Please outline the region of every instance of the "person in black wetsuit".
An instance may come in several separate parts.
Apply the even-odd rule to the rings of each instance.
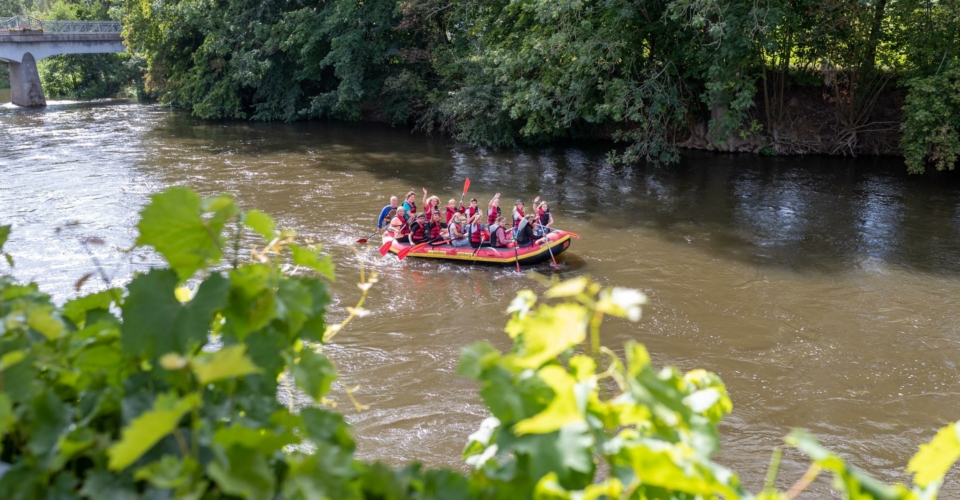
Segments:
[[[519,225],[517,232],[516,241],[519,247],[525,247],[534,244],[536,237],[533,229],[535,217],[532,213],[520,219]]]

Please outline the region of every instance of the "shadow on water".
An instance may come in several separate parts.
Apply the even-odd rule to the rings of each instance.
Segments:
[[[209,143],[210,152],[264,159],[278,154],[299,155],[315,160],[316,167],[343,173],[362,171],[383,180],[403,180],[420,195],[420,185],[446,193],[460,192],[464,177],[471,177],[471,193],[503,192],[505,209],[518,197],[528,200],[539,194],[552,203],[553,211],[614,232],[639,227],[657,230],[665,240],[688,243],[724,259],[799,272],[835,273],[876,259],[919,272],[960,275],[960,263],[950,256],[960,242],[960,177],[954,172],[932,172],[922,176],[908,176],[900,158],[768,157],[685,151],[680,165],[615,166],[605,161],[608,146],[575,145],[487,151],[470,148],[438,137],[411,133],[403,129],[364,123],[317,123],[299,124],[201,122],[177,113],[151,134],[193,142]]]

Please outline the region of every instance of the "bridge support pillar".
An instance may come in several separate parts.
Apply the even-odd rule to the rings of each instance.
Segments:
[[[16,105],[27,107],[38,107],[47,106],[41,83],[35,59],[31,53],[24,54],[20,63],[10,62],[10,72],[11,102]]]

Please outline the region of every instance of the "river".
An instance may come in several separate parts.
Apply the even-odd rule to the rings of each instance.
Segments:
[[[367,304],[374,314],[354,321],[330,346],[347,385],[360,387],[356,397],[371,409],[358,414],[340,393],[335,394],[356,431],[360,457],[398,464],[418,459],[431,466],[462,467],[459,452],[485,415],[473,382],[454,375],[460,347],[485,339],[507,350],[504,309],[517,290],[540,287],[506,269],[379,258],[371,244],[358,257],[351,242],[369,233],[388,196],[424,186],[444,200],[458,196],[465,177],[472,178],[470,193],[484,203],[498,190],[508,201],[540,195],[551,202],[558,226],[581,234],[560,262],[562,279],[587,274],[605,284],[640,288],[651,298],[639,325],[610,320],[603,331],[604,344],[616,347],[633,338],[647,344],[657,363],[713,370],[727,383],[736,408],[722,426],[724,449],[718,461],[738,471],[750,490],[759,491],[772,450],[793,427],[807,428],[858,466],[887,481],[902,480],[908,459],[941,426],[960,417],[958,304],[960,297],[960,186],[953,175],[907,177],[895,159],[777,158],[687,153],[678,167],[610,166],[603,161],[605,149],[582,145],[482,152],[438,138],[373,124],[203,122],[159,106],[117,101],[95,103],[55,103],[40,111],[0,105],[0,222],[15,225],[7,250],[15,256],[17,277],[34,280],[61,302],[75,295],[74,282],[94,267],[78,238],[97,235],[108,243],[90,250],[118,283],[158,262],[154,256],[119,251],[132,245],[139,209],[151,194],[172,185],[187,185],[205,194],[232,192],[242,205],[272,213],[281,225],[322,241],[339,266],[331,317],[340,318],[357,297],[358,258],[376,266],[381,276]],[[799,478],[807,462],[795,452],[786,452],[781,481],[784,488]],[[945,497],[960,494],[956,483],[946,485]],[[821,477],[813,489],[823,491],[828,483]],[[91,280],[85,291],[104,286]]]

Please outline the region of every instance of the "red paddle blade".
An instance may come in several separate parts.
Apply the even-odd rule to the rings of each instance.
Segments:
[[[422,242],[424,243],[419,243],[413,246],[407,247],[401,250],[397,253],[398,259],[403,260],[411,251],[418,250],[425,247],[429,242]]]
[[[389,251],[392,245],[394,240],[389,240],[380,247],[379,252],[382,256],[385,256]]]
[[[366,238],[360,238],[362,239],[358,239],[357,242],[359,244],[363,244],[367,243],[368,239]]]
[[[463,193],[466,194],[470,186],[470,179],[468,178],[466,178],[463,189]]]

